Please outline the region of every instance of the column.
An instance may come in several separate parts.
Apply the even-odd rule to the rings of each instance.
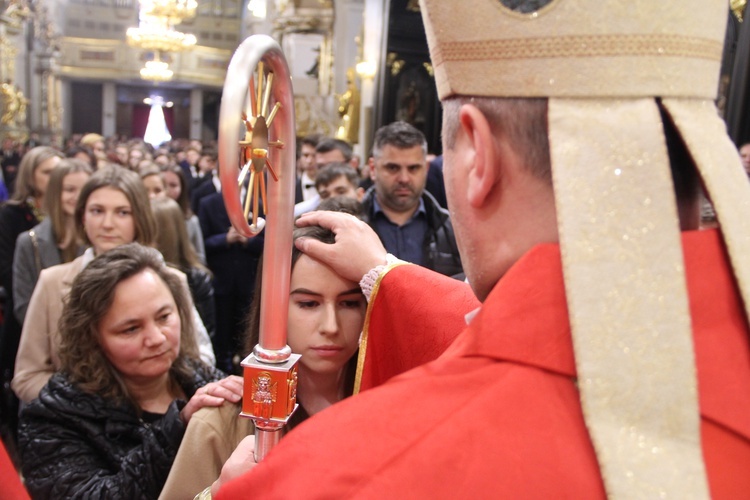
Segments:
[[[203,91],[200,89],[192,89],[190,96],[190,139],[197,139],[202,140],[203,108]]]
[[[115,82],[107,82],[103,84],[102,93],[102,129],[101,134],[106,137],[113,136],[116,132],[116,118],[117,96],[117,90]]]
[[[60,79],[60,100],[62,113],[61,118],[62,134],[63,140],[71,135],[72,125],[72,96],[71,81],[67,79]]]

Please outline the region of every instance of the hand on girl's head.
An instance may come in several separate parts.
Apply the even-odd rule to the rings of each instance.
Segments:
[[[226,401],[234,403],[238,402],[242,397],[243,393],[244,381],[241,376],[231,375],[221,380],[207,384],[195,392],[181,412],[181,416],[186,425],[195,412],[204,407],[218,407]]]

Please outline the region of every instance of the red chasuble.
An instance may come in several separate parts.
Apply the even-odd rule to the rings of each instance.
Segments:
[[[0,440],[0,500],[27,500],[30,498],[21,482],[19,475],[5,449],[4,445]]]
[[[575,366],[564,294],[559,248],[552,244],[536,246],[517,262],[495,287],[480,312],[439,359],[395,377],[383,385],[361,393],[318,414],[291,432],[256,469],[223,487],[218,498],[432,498],[603,498],[605,494],[599,468],[583,419],[575,381]],[[748,328],[720,239],[716,231],[683,233],[683,239],[696,352],[704,456],[713,498],[737,498],[750,496],[750,350]],[[433,282],[418,295],[404,294],[401,301],[385,308],[383,299],[420,279],[425,271],[413,266],[400,266],[382,278],[369,323],[380,313],[403,321],[408,328],[424,335],[444,323],[445,298],[463,284],[446,279]],[[435,315],[422,314],[417,324],[403,311],[434,308]],[[371,329],[369,335],[388,335]]]

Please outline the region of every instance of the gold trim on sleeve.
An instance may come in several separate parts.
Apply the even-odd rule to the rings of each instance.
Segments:
[[[407,262],[401,261],[397,261],[385,267],[379,275],[377,280],[373,287],[368,305],[359,347],[356,373],[353,394],[358,394],[360,390],[362,376],[366,357],[367,347],[367,343],[369,335],[369,325],[372,312],[379,290],[381,282],[385,275],[393,269],[400,266],[410,264]]]

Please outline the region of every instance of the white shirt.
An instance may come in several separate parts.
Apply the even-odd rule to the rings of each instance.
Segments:
[[[301,178],[301,183],[303,199],[305,201],[311,200],[317,196],[318,192],[315,186],[315,181],[308,176],[306,172],[303,172]]]
[[[221,193],[222,191],[221,186],[221,182],[217,173],[214,171],[212,174],[212,178],[211,180],[214,185],[215,188],[217,193]]]

